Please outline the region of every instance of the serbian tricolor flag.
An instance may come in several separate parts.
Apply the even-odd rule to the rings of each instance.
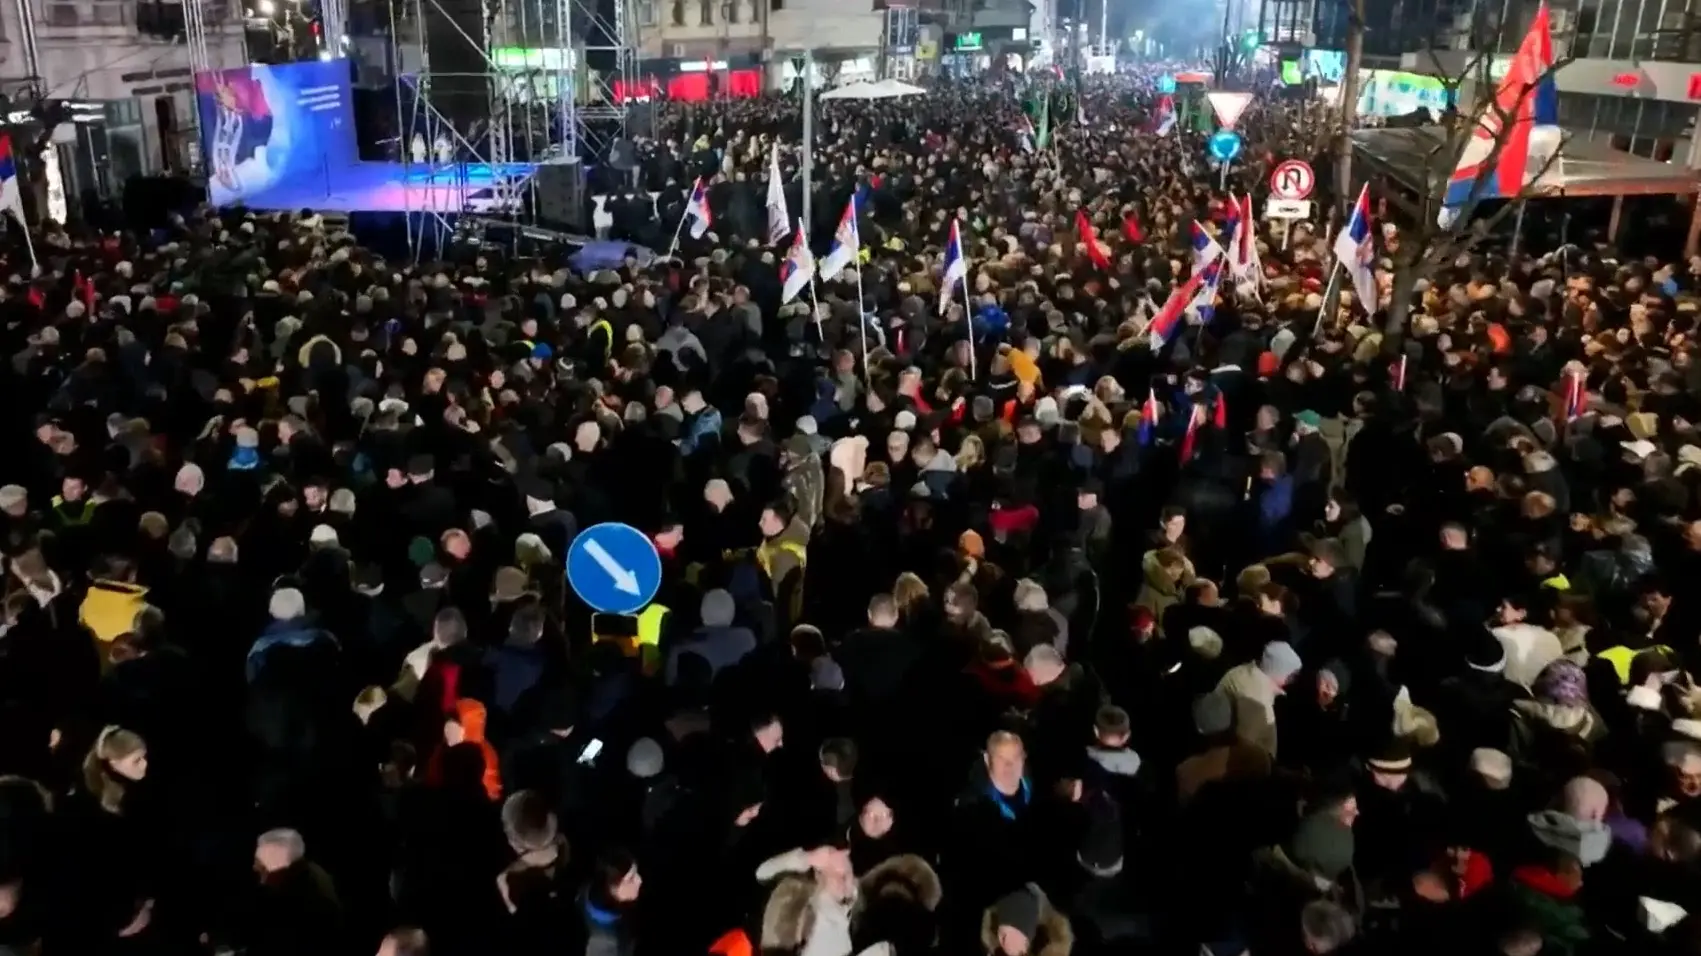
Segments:
[[[816,273],[815,260],[807,244],[803,222],[801,218],[793,235],[793,242],[786,256],[780,264],[780,275],[782,282],[782,303],[788,303],[806,289]]]
[[[1158,104],[1153,131],[1157,137],[1166,137],[1176,125],[1177,115],[1172,97],[1166,94],[1161,97]]]
[[[1141,407],[1137,436],[1138,444],[1142,446],[1149,446],[1156,435],[1157,427],[1161,417],[1161,406],[1155,396],[1155,390],[1149,389],[1148,394]]]
[[[1196,219],[1191,225],[1191,246],[1194,254],[1193,269],[1195,273],[1201,272],[1224,256],[1224,250]]]
[[[1151,349],[1155,352],[1161,349],[1164,344],[1172,338],[1179,327],[1185,311],[1198,295],[1206,278],[1204,272],[1196,271],[1187,281],[1173,291],[1148,327]]]
[[[1099,269],[1107,271],[1111,268],[1111,262],[1106,247],[1098,240],[1096,232],[1084,210],[1078,209],[1075,222],[1078,236],[1089,258]]]
[[[691,220],[690,235],[695,239],[700,239],[710,230],[712,223],[712,217],[702,178],[698,177],[695,182],[686,207],[686,217]]]
[[[1439,218],[1441,226],[1449,228],[1470,203],[1483,199],[1516,197],[1541,171],[1561,146],[1550,17],[1546,2],[1537,7],[1529,28],[1490,102],[1479,108],[1471,138],[1466,142],[1448,182]]]

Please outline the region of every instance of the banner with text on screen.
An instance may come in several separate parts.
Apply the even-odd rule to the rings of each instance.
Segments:
[[[328,192],[334,176],[357,161],[348,61],[334,60],[271,65],[258,64],[196,74],[195,85],[210,198],[215,205],[260,204],[266,192],[289,183],[297,193],[304,184],[320,182]]]

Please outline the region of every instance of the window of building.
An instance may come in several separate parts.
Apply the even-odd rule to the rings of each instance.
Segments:
[[[737,24],[739,21],[739,0],[724,0],[721,9],[721,13],[724,23],[731,24]]]
[[[643,25],[652,25],[656,24],[657,6],[655,0],[638,0],[636,8],[636,16],[639,23]]]
[[[674,26],[682,27],[686,25],[686,5],[685,0],[673,0],[672,5],[672,21]]]
[[[700,0],[699,4],[700,8],[700,25],[704,27],[710,27],[714,25],[714,18],[713,14],[714,0]]]

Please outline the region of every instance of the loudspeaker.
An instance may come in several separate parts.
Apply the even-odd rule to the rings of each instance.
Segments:
[[[539,221],[539,225],[567,232],[587,233],[591,231],[584,186],[584,166],[574,158],[563,162],[550,162],[539,165],[533,180]]]

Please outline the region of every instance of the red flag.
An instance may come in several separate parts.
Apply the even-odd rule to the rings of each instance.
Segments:
[[[1144,241],[1143,231],[1136,213],[1131,211],[1124,216],[1123,223],[1123,233],[1130,242],[1139,243]]]
[[[1194,454],[1197,435],[1204,418],[1204,408],[1196,403],[1191,410],[1189,420],[1179,450],[1180,460],[1184,465],[1191,460]]]
[[[1109,271],[1111,264],[1107,250],[1098,240],[1095,231],[1084,210],[1078,209],[1075,223],[1080,242],[1085,246],[1088,257],[1099,269]]]

